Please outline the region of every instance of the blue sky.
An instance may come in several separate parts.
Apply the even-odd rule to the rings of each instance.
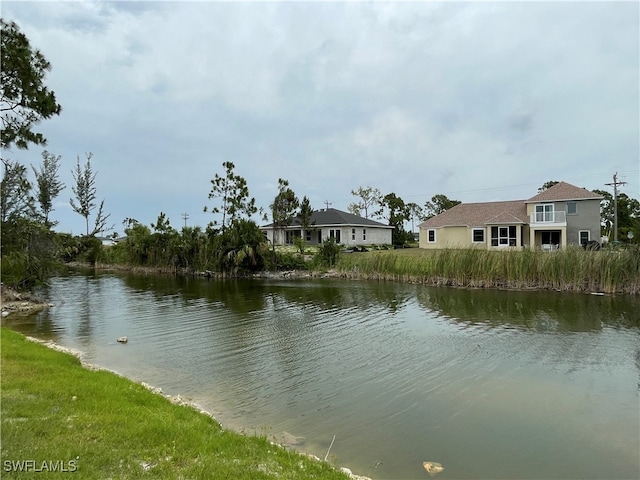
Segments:
[[[2,18],[14,21],[53,65],[45,81],[63,107],[62,115],[37,127],[48,139],[47,151],[62,156],[61,179],[66,185],[52,215],[60,231],[83,233],[83,219],[69,207],[76,159],[92,151],[99,199],[103,199],[116,232],[123,233],[122,219],[130,217],[150,225],[162,210],[177,229],[184,224],[181,213],[189,213],[188,225],[205,225],[216,217],[203,212],[215,173],[222,174],[222,162],[233,161],[259,206],[267,208],[277,192],[278,177],[286,179],[299,197],[308,196],[315,209],[330,205],[345,210],[356,198],[349,193],[361,186],[371,186],[422,205],[437,193],[465,202],[528,199],[547,180],[561,180],[590,189],[606,189],[614,173],[627,183],[621,190],[635,198],[640,197],[640,15],[638,2],[416,2],[21,2],[2,1]],[[6,152],[3,156],[38,166],[43,148]]]

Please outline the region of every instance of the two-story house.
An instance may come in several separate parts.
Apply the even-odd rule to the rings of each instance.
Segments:
[[[564,182],[560,182],[527,200],[460,204],[420,224],[419,244],[421,248],[431,249],[448,248],[468,248],[472,247],[494,249],[513,247],[518,248],[530,247],[551,250],[565,247],[570,244],[581,245],[594,240],[600,242],[600,204],[602,197],[588,190]]]

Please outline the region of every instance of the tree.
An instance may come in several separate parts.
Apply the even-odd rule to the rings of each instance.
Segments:
[[[170,221],[164,212],[161,211],[155,223],[151,223],[151,228],[155,231],[151,236],[152,247],[150,250],[149,260],[151,264],[167,266],[176,264],[178,259],[180,247],[179,235],[177,231],[170,225]]]
[[[274,233],[273,244],[275,245],[276,241],[275,234],[277,230],[283,230],[291,224],[295,215],[295,213],[299,205],[299,201],[294,192],[289,186],[289,182],[279,177],[278,184],[278,192],[271,206]]]
[[[265,244],[265,240],[264,236],[257,225],[252,220],[246,219],[237,219],[221,237],[221,244],[222,248],[219,249],[219,260],[218,267],[223,271],[236,274],[240,273],[255,272],[263,269],[265,262],[263,253],[269,249]]]
[[[37,215],[35,205],[35,199],[32,194],[32,186],[26,176],[26,167],[16,162],[5,162],[3,179],[0,183],[1,215],[0,229],[1,263],[2,281],[6,284],[19,289],[32,287],[44,280],[55,264],[55,245],[53,235]]]
[[[313,210],[311,206],[309,198],[305,195],[300,205],[298,216],[302,230],[302,237],[297,245],[302,255],[304,252],[304,248],[306,243],[304,238],[308,230],[312,229],[312,227],[316,224],[310,220],[313,214]]]
[[[27,149],[29,144],[43,145],[47,142],[42,134],[33,131],[34,126],[42,120],[59,114],[61,110],[53,92],[48,90],[44,83],[45,73],[52,68],[43,55],[31,47],[27,38],[14,22],[8,23],[0,18],[0,117],[2,124],[0,135],[0,148],[3,152],[15,145],[18,149]],[[2,281],[17,288],[29,288],[42,281],[51,269],[54,262],[54,240],[51,232],[37,216],[31,183],[27,179],[25,166],[1,157],[4,167],[3,177],[0,188],[2,264]]]
[[[26,174],[26,167],[17,162],[4,162],[4,174],[0,186],[0,212],[3,230],[6,222],[20,218],[33,218],[35,215],[35,200],[31,193],[32,185],[28,180]]]
[[[408,237],[407,233],[404,228],[404,222],[409,219],[409,211],[403,200],[394,193],[389,193],[383,197],[380,203],[380,208],[376,213],[376,215],[387,220],[389,225],[394,227],[393,236],[393,244],[398,245],[403,244],[407,241]]]
[[[49,224],[49,215],[53,209],[53,201],[65,187],[63,183],[59,181],[58,175],[60,155],[56,157],[45,150],[42,154],[43,160],[39,171],[32,166],[36,179],[37,188],[36,197],[43,215],[45,224],[48,227],[53,226]]]
[[[360,187],[356,190],[352,190],[351,194],[360,198],[359,202],[350,204],[348,207],[349,212],[359,216],[364,210],[364,218],[369,218],[369,209],[378,205],[379,205],[382,199],[382,194],[377,188],[369,187]]]
[[[25,36],[14,22],[8,23],[0,19],[1,33],[1,42],[0,55],[2,68],[0,70],[0,108],[2,123],[2,131],[0,137],[2,150],[7,149],[14,145],[20,149],[27,149],[29,143],[45,145],[47,139],[40,133],[34,132],[33,128],[43,119],[47,119],[60,114],[61,106],[57,103],[54,92],[49,90],[43,83],[47,71],[51,70],[51,65],[40,51],[34,50]]]
[[[451,200],[446,196],[442,194],[437,194],[432,197],[431,200],[426,202],[424,208],[424,219],[428,219],[433,217],[461,203],[460,201],[456,200]]]
[[[95,181],[97,174],[92,171],[91,164],[92,153],[86,153],[87,160],[85,166],[81,169],[79,157],[78,156],[76,170],[72,172],[75,183],[72,189],[77,201],[71,198],[70,203],[73,210],[85,218],[87,236],[94,236],[98,233],[107,230],[107,221],[110,216],[103,213],[104,200],[101,201],[95,218],[93,230],[89,231],[89,217],[95,208],[96,194],[96,190]]]
[[[559,183],[559,181],[547,181],[539,188],[538,189],[538,193],[540,193],[555,185]]]
[[[421,207],[417,204],[413,202],[406,204],[408,210],[409,218],[411,221],[411,232],[414,233],[415,225],[415,220],[419,220],[423,215],[423,211]]]
[[[225,170],[225,176],[217,175],[211,180],[212,186],[208,199],[220,199],[221,206],[214,206],[210,211],[215,214],[222,213],[222,218],[221,226],[223,231],[239,217],[243,213],[250,217],[257,212],[254,198],[250,198],[246,180],[241,176],[234,174],[235,165],[231,162],[223,162],[223,166]],[[203,211],[207,212],[208,208],[205,206]]]
[[[631,198],[625,193],[618,193],[618,232],[620,240],[625,241],[630,230],[634,233],[634,239],[640,232],[640,202],[636,199]],[[601,229],[602,235],[613,238],[614,218],[614,197],[609,191],[595,189],[593,192],[603,197],[601,204]]]

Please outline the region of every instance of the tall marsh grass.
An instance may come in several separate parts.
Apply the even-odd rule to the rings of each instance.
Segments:
[[[448,249],[433,251],[415,249],[346,254],[341,256],[336,265],[337,270],[344,276],[349,277],[396,280],[429,284],[474,287],[529,289],[551,289],[567,291],[640,294],[640,248],[634,246],[623,250],[587,251],[575,246],[552,252],[533,250],[515,250],[493,251],[477,249]]]

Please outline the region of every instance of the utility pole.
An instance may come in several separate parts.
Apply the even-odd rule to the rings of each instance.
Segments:
[[[326,209],[328,210],[330,205],[332,205],[332,202],[326,201],[325,200]]]
[[[182,215],[181,215],[184,221],[184,226],[186,229],[187,225],[187,219],[189,218],[189,214],[185,212],[186,213],[182,213]]]
[[[617,187],[620,185],[625,185],[627,182],[617,180],[617,171],[613,176],[613,183],[606,183],[605,185],[614,187],[614,242],[618,242],[618,217],[617,213],[618,201],[618,192]]]

